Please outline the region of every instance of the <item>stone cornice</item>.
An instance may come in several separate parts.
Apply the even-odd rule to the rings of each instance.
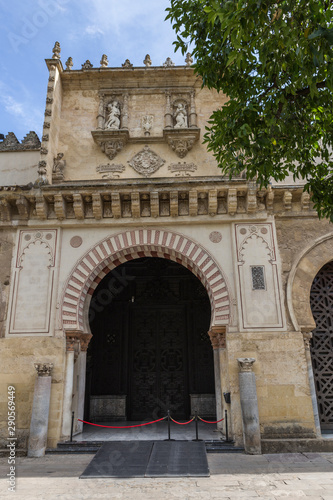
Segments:
[[[255,184],[241,179],[223,180],[219,177],[192,177],[183,179],[165,178],[137,179],[113,179],[111,184],[103,181],[65,182],[61,184],[43,186],[39,189],[13,186],[0,188],[0,206],[1,226],[40,220],[59,221],[92,220],[120,220],[126,222],[133,219],[148,223],[158,218],[162,221],[173,220],[177,217],[192,218],[215,217],[215,220],[235,220],[242,218],[264,219],[271,215],[278,217],[316,217],[316,213],[312,210],[308,194],[304,193],[301,186],[288,186],[258,190]]]

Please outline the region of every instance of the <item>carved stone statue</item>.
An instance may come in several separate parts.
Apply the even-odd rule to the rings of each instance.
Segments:
[[[116,101],[111,101],[107,106],[107,117],[105,123],[105,129],[118,130],[120,127],[120,112],[119,103]]]
[[[176,108],[174,115],[176,123],[175,122],[174,128],[188,128],[187,115],[185,104],[181,103],[179,103]]]
[[[61,182],[64,178],[64,170],[66,165],[66,161],[62,159],[64,155],[63,153],[58,153],[56,158],[55,156],[54,161],[52,172],[52,178],[53,182]]]

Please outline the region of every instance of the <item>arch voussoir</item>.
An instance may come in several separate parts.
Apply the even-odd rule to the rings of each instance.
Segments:
[[[199,278],[205,287],[211,302],[212,312],[212,325],[225,325],[229,323],[230,313],[230,304],[228,288],[222,271],[211,255],[200,245],[184,235],[170,231],[158,229],[141,229],[137,230],[130,230],[110,236],[99,242],[87,252],[77,263],[73,269],[65,287],[62,304],[62,321],[64,329],[83,329],[84,308],[87,297],[92,295],[100,282],[110,271],[121,264],[140,257],[159,257],[175,261],[183,265]],[[72,300],[68,300],[70,294]]]

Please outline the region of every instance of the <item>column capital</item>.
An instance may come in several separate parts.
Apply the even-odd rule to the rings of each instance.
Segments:
[[[253,370],[253,365],[256,360],[255,358],[237,358],[238,363],[240,370],[240,372],[252,372]]]
[[[46,377],[51,375],[51,372],[53,368],[53,363],[35,363],[34,366],[36,370],[39,377]]]
[[[66,351],[74,351],[77,355],[81,351],[87,351],[88,346],[92,336],[91,334],[84,333],[78,330],[65,330],[66,340]]]
[[[212,326],[210,330],[209,329],[208,334],[210,338],[213,349],[218,349],[220,348],[225,349],[226,347],[226,326]]]
[[[87,334],[83,333],[81,336],[81,351],[86,352],[88,348],[89,343],[92,337],[92,334]]]

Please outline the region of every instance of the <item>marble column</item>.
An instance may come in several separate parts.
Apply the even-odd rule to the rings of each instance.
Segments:
[[[34,395],[31,419],[29,439],[28,442],[28,457],[40,457],[44,456],[47,443],[48,422],[51,391],[51,372],[53,367],[53,363],[39,363],[34,365],[37,372],[37,377],[35,382]]]
[[[217,420],[221,420],[223,418],[222,397],[221,371],[220,358],[220,353],[221,349],[225,349],[226,345],[225,335],[226,333],[226,326],[213,326],[208,333],[210,337],[211,343],[213,348],[214,358],[214,366],[215,388],[216,406],[216,410]],[[222,432],[223,426],[223,422],[219,422],[216,427]]]
[[[245,452],[249,454],[261,454],[261,444],[259,418],[258,405],[255,375],[253,371],[254,358],[239,358],[237,359],[240,370],[239,375],[240,397],[242,417],[243,427],[243,432]]]
[[[80,364],[79,369],[79,376],[78,399],[77,418],[83,420],[84,414],[85,391],[86,375],[86,360],[87,350],[90,340],[92,336],[91,334],[82,334],[81,338],[80,347],[81,351],[79,360]],[[77,426],[77,432],[81,433],[83,429],[83,423],[78,421]]]
[[[315,385],[313,372],[311,355],[310,346],[310,342],[312,337],[312,333],[308,332],[303,332],[303,338],[306,358],[309,383],[311,395],[313,411],[317,437],[320,438],[321,436],[321,431],[319,415]]]
[[[71,431],[72,409],[72,405],[74,376],[74,363],[75,359],[78,355],[80,347],[80,340],[81,332],[70,332],[66,332],[66,366],[64,386],[63,408],[62,427],[62,438],[65,440],[69,440]]]

